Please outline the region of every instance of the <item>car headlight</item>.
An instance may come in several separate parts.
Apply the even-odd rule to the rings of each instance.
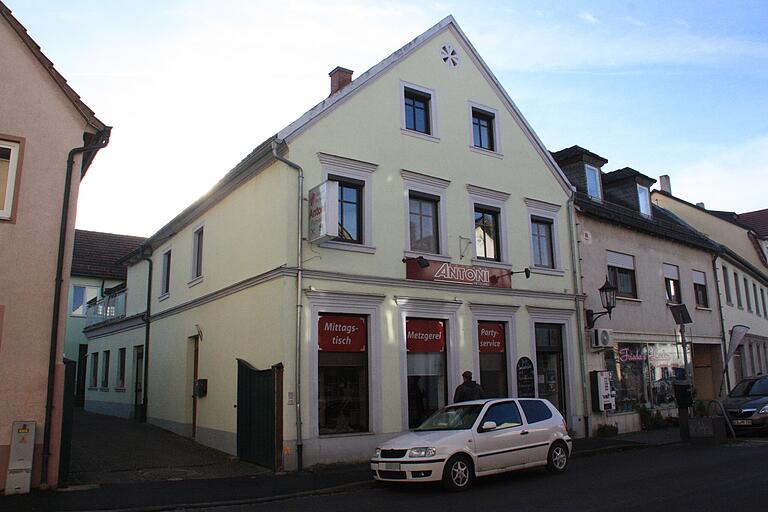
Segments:
[[[415,448],[411,448],[408,453],[409,457],[414,458],[430,457],[435,455],[436,451],[435,447],[417,447]]]
[[[380,458],[381,456],[381,448],[376,447],[374,451],[374,458]]]
[[[760,409],[758,413],[761,414],[768,414],[768,405],[765,405]]]

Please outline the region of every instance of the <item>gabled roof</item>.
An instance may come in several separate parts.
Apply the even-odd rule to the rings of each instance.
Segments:
[[[561,162],[577,156],[587,155],[598,162],[600,167],[601,167],[609,161],[603,157],[592,152],[578,145],[575,145],[570,147],[551,153],[556,162]]]
[[[316,105],[298,119],[278,132],[277,136],[280,141],[284,140],[288,143],[301,132],[329,113],[337,106],[353,95],[397,63],[445,30],[452,30],[463,46],[465,50],[500,97],[511,115],[565,191],[570,196],[574,189],[551,155],[523,116],[518,108],[451,15],[449,15],[438,23],[359,76],[348,85]]]
[[[745,213],[737,214],[737,218],[741,223],[750,227],[761,237],[768,237],[768,209],[763,209]]]
[[[604,173],[602,179],[604,185],[608,185],[612,183],[633,177],[640,177],[652,183],[656,183],[656,180],[636,170],[629,167],[625,167],[608,173]]]
[[[133,236],[82,230],[75,230],[74,246],[71,275],[75,276],[122,280],[126,279],[126,267],[117,263],[120,258],[144,242],[146,238]]]
[[[83,102],[78,94],[68,85],[67,81],[54,67],[53,62],[48,59],[43,53],[40,47],[32,38],[28,33],[25,27],[13,16],[11,10],[0,0],[0,16],[7,21],[7,22],[44,68],[77,110],[83,117],[89,125],[100,131],[105,129],[106,125],[97,118],[92,110]]]

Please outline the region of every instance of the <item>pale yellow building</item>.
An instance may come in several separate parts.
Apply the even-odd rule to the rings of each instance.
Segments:
[[[369,459],[376,445],[416,424],[434,409],[451,401],[462,372],[469,369],[491,395],[540,395],[557,404],[575,435],[584,435],[581,302],[573,250],[572,188],[524,118],[450,15],[353,81],[351,71],[338,67],[331,73],[332,95],[254,150],[203,197],[172,220],[129,257],[126,318],[86,328],[91,354],[124,350],[149,360],[143,395],[125,393],[120,400],[146,406],[147,420],[213,447],[275,468]],[[338,236],[310,242],[317,226],[307,224],[311,215],[339,225]],[[327,182],[324,203],[315,187]],[[150,324],[145,323],[147,292],[150,300]]]
[[[707,210],[703,204],[692,204],[673,195],[668,185],[652,193],[652,202],[674,213],[691,226],[720,244],[722,248],[713,264],[717,274],[719,301],[725,332],[728,339],[734,325],[745,325],[750,329],[729,364],[728,384],[733,388],[742,377],[759,373],[768,373],[768,266],[757,236],[750,227],[737,221],[732,213]]]

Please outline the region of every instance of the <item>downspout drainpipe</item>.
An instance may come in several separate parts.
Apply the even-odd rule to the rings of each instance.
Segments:
[[[304,236],[303,225],[304,209],[303,205],[304,187],[304,173],[302,167],[297,164],[278,155],[277,150],[278,146],[284,142],[277,138],[272,144],[272,153],[277,160],[296,170],[298,174],[297,223],[297,260],[296,265],[297,269],[296,292],[296,314],[295,327],[296,331],[295,346],[295,393],[296,415],[296,440],[297,470],[302,472],[303,466],[302,415],[301,410],[301,344],[303,311],[302,298],[303,262],[303,240]]]
[[[590,423],[587,380],[588,376],[586,372],[586,357],[584,339],[585,329],[582,318],[583,306],[580,302],[579,297],[581,294],[579,274],[581,263],[579,248],[579,242],[575,236],[574,211],[574,205],[575,193],[572,193],[568,201],[568,218],[569,234],[571,239],[572,255],[572,271],[574,295],[574,301],[576,312],[579,352],[579,357],[582,376],[581,380],[582,386],[582,394],[584,413],[584,421],[585,437],[590,438]]]
[[[727,333],[725,327],[723,306],[720,294],[720,281],[718,274],[716,261],[720,254],[714,253],[712,257],[712,265],[714,278],[717,289],[717,297],[720,323],[722,332],[721,355],[724,367],[721,375],[720,376],[720,383],[717,390],[718,397],[722,395],[723,382],[727,385],[727,390],[730,390],[730,377],[727,363],[725,360],[728,348],[726,345]]]
[[[148,389],[150,338],[151,307],[153,267],[153,262],[152,258],[143,253],[140,260],[148,262],[147,287],[146,304],[144,317],[145,325],[145,335],[143,361],[144,367],[144,376],[143,380],[141,416],[140,420],[147,423],[148,415]]]
[[[47,485],[48,473],[48,468],[50,460],[51,428],[55,381],[55,371],[59,330],[59,320],[61,305],[61,297],[63,282],[63,272],[68,221],[70,206],[70,196],[75,156],[90,151],[97,151],[107,146],[110,139],[111,127],[105,127],[105,129],[98,133],[98,143],[74,148],[68,153],[64,190],[62,205],[54,291],[48,371],[47,391],[45,411],[44,433],[41,475],[41,485]]]

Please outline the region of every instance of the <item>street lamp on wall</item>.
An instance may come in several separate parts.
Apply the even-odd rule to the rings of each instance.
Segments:
[[[597,319],[602,316],[607,315],[611,318],[611,313],[616,305],[616,296],[617,288],[610,283],[606,275],[605,283],[598,290],[602,306],[606,310],[599,312],[595,312],[590,309],[586,310],[587,329],[592,329],[594,326]]]
[[[402,260],[403,263],[406,263],[411,260],[415,260],[420,268],[425,268],[429,267],[430,263],[427,259],[422,256],[415,257],[417,258],[404,257]]]

